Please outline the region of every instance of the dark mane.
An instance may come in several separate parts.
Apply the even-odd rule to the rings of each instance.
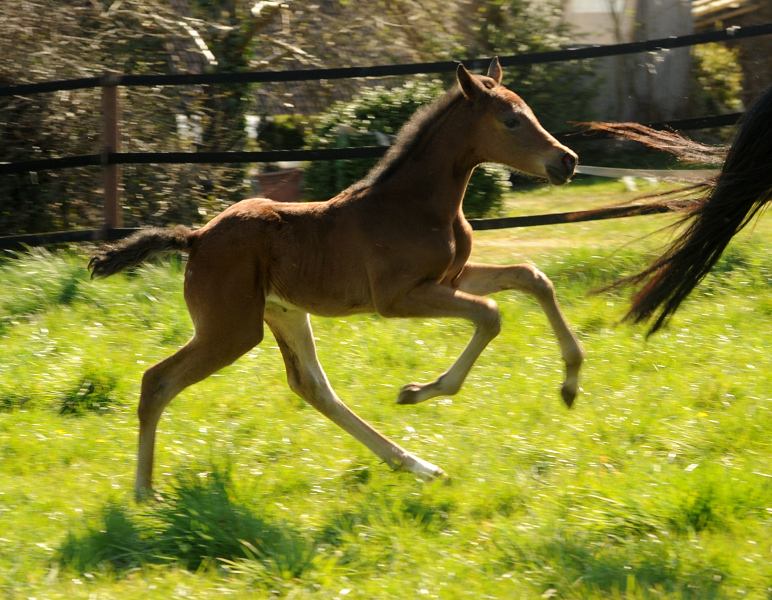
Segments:
[[[419,109],[400,130],[394,142],[385,155],[362,180],[352,185],[349,190],[354,191],[381,183],[387,179],[406,162],[409,157],[426,145],[432,134],[443,121],[449,112],[463,97],[459,87],[455,86],[434,102]]]

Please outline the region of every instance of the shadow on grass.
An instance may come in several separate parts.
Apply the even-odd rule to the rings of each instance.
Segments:
[[[667,597],[700,600],[708,600],[727,597],[729,586],[739,582],[741,573],[733,561],[727,540],[734,539],[734,526],[747,514],[769,504],[772,484],[750,484],[731,480],[723,467],[703,466],[701,472],[669,480],[670,490],[666,500],[651,504],[636,503],[637,495],[606,500],[592,494],[585,497],[557,523],[546,524],[536,532],[523,533],[516,520],[503,525],[494,537],[496,567],[511,572],[514,578],[524,573],[541,589],[540,594],[554,588],[556,597],[613,597],[644,598]]]
[[[98,526],[90,527],[83,536],[70,533],[58,552],[62,566],[67,566],[79,572],[104,571],[118,572],[138,567],[147,562],[158,562],[153,553],[151,540],[145,539],[145,532],[124,509],[112,503],[105,508]]]
[[[726,571],[719,556],[699,557],[645,540],[600,540],[589,535],[575,534],[519,543],[499,545],[501,566],[516,573],[526,573],[534,584],[543,591],[553,589],[557,597],[607,597],[654,598],[662,595],[684,599],[707,600],[725,597]]]
[[[537,531],[523,533],[516,520],[502,525],[494,538],[496,568],[510,571],[513,577],[525,573],[532,582],[542,588],[540,594],[552,589],[557,597],[613,597],[644,598],[667,597],[700,600],[708,600],[726,597],[729,584],[738,580],[739,571],[733,568],[725,540],[733,538],[733,525],[739,515],[764,505],[769,496],[733,482],[718,468],[704,468],[704,473],[672,480],[667,502],[646,505],[636,502],[634,497],[613,500],[588,494],[557,522],[546,524]]]
[[[111,503],[84,531],[70,534],[58,550],[60,566],[68,570],[117,576],[152,565],[175,565],[193,572],[216,566],[247,579],[254,585],[276,589],[304,580],[319,584],[342,574],[370,569],[380,562],[387,562],[399,552],[394,543],[395,529],[417,530],[432,536],[445,527],[452,508],[451,504],[427,499],[373,496],[364,485],[358,502],[348,511],[333,509],[322,526],[307,533],[280,519],[255,514],[261,507],[248,507],[235,495],[228,471],[214,469],[204,478],[191,471],[177,476],[172,490],[157,503],[134,508]]]
[[[71,533],[59,549],[60,565],[81,572],[100,572],[119,573],[148,564],[177,564],[192,572],[212,562],[229,562],[247,559],[263,563],[265,578],[285,580],[300,577],[311,565],[317,545],[283,522],[272,522],[257,516],[233,498],[229,475],[216,471],[203,479],[194,474],[179,476],[173,490],[160,504],[148,507],[137,514],[115,504],[107,506],[97,524],[90,527],[82,534]]]
[[[32,400],[29,395],[12,390],[8,390],[0,388],[0,412],[12,412],[24,408],[33,401]],[[0,334],[2,333],[2,329],[0,327]]]

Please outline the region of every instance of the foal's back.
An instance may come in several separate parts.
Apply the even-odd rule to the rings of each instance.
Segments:
[[[397,198],[389,198],[389,190],[367,187],[344,192],[327,202],[299,203],[282,203],[260,198],[244,200],[230,207],[195,233],[186,273],[186,283],[202,277],[231,270],[230,264],[236,261],[250,263],[250,270],[239,270],[244,293],[261,294],[267,301],[294,307],[319,316],[339,316],[367,312],[377,312],[395,296],[423,281],[442,281],[453,266],[458,271],[468,257],[472,239],[457,240],[459,235],[468,236],[467,228],[437,221],[428,223],[413,211],[405,210]],[[464,256],[459,257],[455,251],[464,248]]]

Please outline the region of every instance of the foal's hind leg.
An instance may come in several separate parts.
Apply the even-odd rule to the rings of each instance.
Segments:
[[[138,413],[140,426],[138,458],[135,491],[139,497],[152,490],[153,461],[156,429],[163,410],[179,392],[233,362],[260,342],[263,336],[263,316],[264,298],[255,288],[254,269],[245,261],[224,264],[218,269],[210,268],[201,261],[192,267],[193,259],[191,255],[186,274],[185,298],[195,326],[195,333],[192,339],[176,353],[147,370],[143,376]],[[191,276],[195,268],[197,280]]]
[[[139,498],[152,490],[152,478],[155,437],[157,426],[164,409],[178,393],[187,387],[204,379],[218,370],[230,364],[260,341],[261,335],[222,343],[196,335],[187,344],[174,354],[147,370],[143,377],[138,411],[139,423],[139,443],[135,491]]]
[[[578,377],[583,358],[583,353],[578,341],[567,322],[559,307],[552,282],[536,268],[528,264],[501,266],[467,263],[458,277],[454,282],[454,286],[463,291],[477,295],[485,295],[504,290],[517,290],[531,294],[539,303],[546,315],[556,335],[566,367],[566,377],[562,385],[561,392],[564,401],[570,408],[578,392]]]
[[[349,409],[337,396],[331,387],[317,357],[308,315],[300,311],[274,307],[266,306],[265,320],[274,334],[285,361],[288,381],[290,388],[315,408],[367,447],[391,467],[407,470],[426,481],[445,474],[440,468],[413,455],[380,433]]]

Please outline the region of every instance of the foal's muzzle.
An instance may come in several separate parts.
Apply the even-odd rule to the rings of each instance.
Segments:
[[[574,173],[577,162],[577,156],[570,151],[563,153],[559,160],[549,164],[546,168],[549,181],[554,185],[560,185],[566,183]]]

